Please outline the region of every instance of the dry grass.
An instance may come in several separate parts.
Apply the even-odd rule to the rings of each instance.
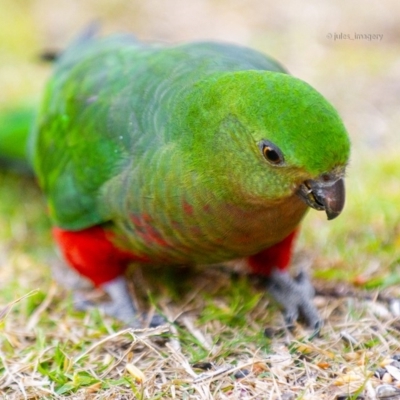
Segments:
[[[217,269],[185,277],[191,281],[197,277],[190,291],[182,291],[178,300],[172,300],[176,288],[164,284],[171,292],[159,295],[157,301],[163,314],[175,322],[171,325],[153,329],[134,330],[125,328],[93,311],[87,314],[74,312],[66,293],[55,284],[46,285],[46,292],[30,293],[2,310],[1,359],[3,372],[0,382],[5,398],[13,399],[34,398],[102,399],[107,397],[117,399],[317,399],[352,398],[375,398],[375,390],[385,382],[400,390],[398,362],[394,361],[399,354],[400,326],[398,318],[393,316],[390,295],[378,302],[370,292],[368,298],[360,293],[338,293],[327,288],[325,283],[316,285],[325,296],[317,296],[316,301],[326,322],[321,337],[308,340],[309,333],[299,326],[293,333],[278,328],[282,325],[281,316],[267,298],[244,277],[231,276],[227,271]],[[388,368],[382,379],[373,375],[383,367]],[[142,287],[151,288],[145,280],[137,279]]]
[[[398,106],[400,61],[398,50],[400,4],[395,0],[322,3],[315,0],[305,3],[294,2],[204,0],[160,2],[153,1],[88,1],[12,0],[2,0],[0,19],[0,107],[29,98],[37,99],[50,68],[36,62],[36,55],[44,48],[60,48],[89,21],[101,17],[106,32],[128,30],[147,40],[179,41],[197,39],[221,39],[249,45],[277,57],[292,73],[315,85],[339,110],[352,137],[353,153],[347,181],[348,201],[343,216],[329,224],[315,211],[306,218],[298,245],[297,264],[304,265],[312,271],[318,291],[316,302],[326,322],[320,337],[309,340],[309,333],[300,326],[292,333],[283,331],[281,315],[253,279],[233,275],[225,270],[157,272],[157,280],[148,271],[134,270],[132,281],[139,293],[136,300],[144,308],[154,303],[174,324],[154,330],[132,331],[95,311],[84,313],[75,311],[68,291],[52,281],[49,271],[55,264],[44,201],[32,180],[7,173],[0,173],[0,393],[4,399],[66,398],[76,399],[357,399],[400,398],[400,365],[396,360],[400,350],[399,292],[400,234],[399,138],[400,111]],[[328,33],[383,33],[382,41],[329,39]]]

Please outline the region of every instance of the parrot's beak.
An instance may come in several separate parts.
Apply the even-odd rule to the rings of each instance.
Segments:
[[[320,178],[315,180],[308,180],[301,184],[297,194],[311,207],[317,210],[325,210],[328,220],[331,220],[337,217],[343,209],[345,202],[345,187],[343,178],[335,179],[324,179]]]

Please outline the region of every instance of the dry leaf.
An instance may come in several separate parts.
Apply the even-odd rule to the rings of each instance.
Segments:
[[[385,373],[382,378],[381,381],[384,383],[391,383],[392,381],[392,377],[389,373]]]
[[[398,381],[400,381],[400,371],[399,369],[392,365],[388,365],[387,364],[386,369],[391,376]]]
[[[126,369],[129,373],[135,380],[137,383],[141,383],[145,380],[145,376],[143,372],[133,364],[128,363],[126,366]]]
[[[324,361],[320,361],[322,362],[318,362],[317,365],[319,368],[323,369],[327,369],[331,366],[328,362]]]

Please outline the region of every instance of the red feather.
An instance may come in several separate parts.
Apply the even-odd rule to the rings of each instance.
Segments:
[[[128,264],[135,261],[140,262],[150,262],[148,259],[120,249],[113,242],[112,237],[112,233],[100,226],[95,226],[90,228],[78,231],[70,231],[55,227],[53,229],[53,235],[58,244],[65,259],[72,267],[82,275],[88,278],[97,286],[101,285],[114,279],[123,274]],[[254,255],[247,258],[248,265],[253,273],[261,275],[267,276],[276,268],[283,270],[287,269],[290,264],[294,240],[298,231],[294,231],[288,236],[280,242]]]
[[[100,226],[95,226],[90,228],[78,231],[69,231],[56,227],[53,228],[53,235],[59,246],[67,262],[77,271],[82,275],[88,278],[97,286],[101,285],[114,279],[123,274],[128,264],[135,261],[144,262],[149,260],[129,252],[122,250],[115,246],[112,240],[112,234]]]
[[[283,270],[287,269],[290,263],[293,249],[294,240],[297,234],[297,231],[293,231],[292,233],[280,242],[254,255],[247,258],[248,264],[252,272],[259,275],[268,276],[275,269]]]

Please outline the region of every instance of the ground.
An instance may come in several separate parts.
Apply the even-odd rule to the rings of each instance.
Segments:
[[[154,305],[176,324],[154,330],[133,331],[95,311],[85,313],[74,310],[69,290],[53,279],[51,271],[58,265],[51,238],[45,202],[33,179],[2,171],[0,177],[0,394],[5,399],[43,398],[89,399],[351,399],[395,398],[400,387],[400,312],[397,300],[400,296],[400,228],[399,141],[397,131],[400,121],[400,110],[398,106],[400,61],[398,50],[400,4],[395,0],[322,3],[315,0],[305,3],[295,2],[203,0],[159,2],[153,1],[76,1],[24,0],[1,0],[0,27],[0,110],[23,101],[36,103],[52,67],[37,60],[43,50],[61,49],[89,22],[101,19],[104,33],[124,30],[134,32],[139,39],[172,42],[206,39],[221,40],[248,45],[271,55],[283,63],[291,73],[310,83],[335,105],[350,133],[353,149],[346,180],[347,202],[343,215],[329,223],[323,214],[312,210],[305,219],[297,245],[293,269],[304,268],[310,273],[317,290],[316,303],[325,321],[320,337],[314,338],[300,324],[293,333],[281,329],[283,321],[278,309],[253,278],[230,273],[229,269],[158,271],[157,277],[137,268],[132,271],[132,286],[136,286],[138,304],[153,311]]]

